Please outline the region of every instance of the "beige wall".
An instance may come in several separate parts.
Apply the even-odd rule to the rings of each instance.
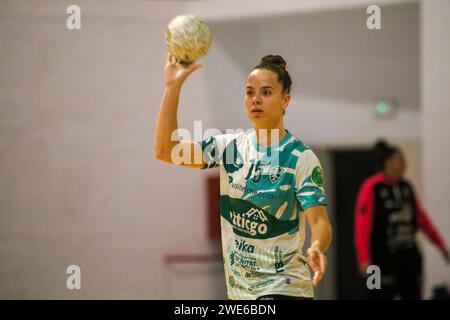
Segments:
[[[163,89],[162,70],[166,52],[163,35],[166,23],[175,15],[198,9],[199,2],[194,5],[178,1],[76,1],[82,10],[82,30],[69,32],[65,26],[67,2],[47,0],[43,1],[1,1],[0,6],[0,259],[0,298],[62,299],[81,298],[138,298],[153,299],[176,298],[224,298],[225,281],[219,265],[186,266],[166,266],[162,257],[169,253],[213,253],[218,247],[206,239],[206,206],[204,178],[207,173],[166,166],[153,158],[153,133],[156,114]],[[203,120],[203,128],[247,128],[249,124],[242,112],[242,85],[249,67],[267,51],[288,45],[282,53],[291,62],[298,90],[288,113],[289,127],[307,142],[326,149],[327,145],[370,145],[375,136],[383,132],[403,147],[410,164],[409,174],[417,189],[422,191],[420,128],[420,114],[418,94],[408,94],[418,90],[418,29],[415,25],[418,11],[415,5],[404,8],[386,9],[392,27],[399,23],[398,33],[391,36],[386,32],[372,43],[360,29],[344,50],[333,52],[336,61],[316,59],[335,47],[333,39],[345,40],[350,29],[358,24],[360,11],[323,12],[312,17],[280,17],[267,20],[211,22],[215,37],[211,51],[203,61],[205,67],[189,79],[182,95],[179,120],[180,126],[193,130],[193,120]],[[400,94],[409,100],[399,117],[381,124],[372,118],[371,97],[386,94]],[[82,273],[82,291],[68,291],[65,286],[67,265],[80,265]],[[341,69],[352,64],[346,57],[350,51],[361,66],[350,70],[356,78],[336,77]],[[390,52],[380,52],[378,66],[370,65],[382,42]],[[262,21],[273,27],[270,42],[261,26]],[[306,49],[301,45],[323,37],[324,32],[328,38]],[[285,22],[293,27],[281,37],[276,37]],[[376,71],[374,80],[366,79],[364,70]],[[359,79],[364,79],[360,91],[352,90]],[[383,86],[373,86],[381,78],[387,81]],[[333,77],[327,77],[326,73],[334,64]],[[351,128],[352,118],[363,121]],[[315,28],[317,19],[324,22],[320,29]],[[405,72],[390,70],[390,66],[397,66]],[[298,37],[298,43],[286,41]],[[321,78],[328,86],[319,86]],[[340,21],[341,29],[333,26]]]
[[[447,172],[450,161],[450,150],[448,140],[450,133],[450,64],[443,62],[447,60],[450,49],[450,33],[449,22],[450,2],[445,0],[434,0],[432,1],[422,1],[421,30],[422,37],[421,46],[421,77],[422,87],[421,96],[422,116],[421,120],[422,132],[421,140],[423,153],[422,161],[424,198],[424,204],[447,245],[450,243],[450,221],[449,217],[450,199],[448,192],[450,188],[450,179]],[[450,288],[449,266],[445,264],[440,252],[428,241],[424,243],[425,265],[426,295],[431,296],[434,284]]]
[[[65,25],[67,3],[56,1],[2,1],[0,5],[0,104],[1,108],[0,125],[0,298],[165,298],[166,279],[160,277],[166,267],[162,261],[163,254],[179,252],[208,252],[212,250],[206,240],[204,183],[202,173],[170,167],[156,161],[153,154],[153,130],[162,90],[162,70],[165,58],[164,31],[167,20],[184,10],[180,3],[105,1],[101,2],[77,1],[82,11],[82,30],[68,31]],[[196,94],[191,97],[183,96],[183,104],[195,106],[180,118],[180,124],[189,127],[194,119],[208,119],[202,103],[193,103],[192,98],[204,100],[201,78],[193,76],[188,86]],[[82,273],[82,291],[66,290],[66,267],[73,264],[80,265]],[[200,294],[209,288],[204,280],[198,290]],[[217,276],[205,274],[206,279],[214,280]]]

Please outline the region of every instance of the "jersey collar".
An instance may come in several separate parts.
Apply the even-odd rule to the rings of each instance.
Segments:
[[[277,149],[280,145],[282,145],[289,140],[292,136],[292,134],[286,129],[285,128],[286,134],[281,141],[280,141],[276,144],[269,146],[261,146],[257,144],[256,137],[256,131],[254,131],[251,135],[251,143],[255,150],[259,152],[263,152],[264,153],[269,152],[273,149]]]

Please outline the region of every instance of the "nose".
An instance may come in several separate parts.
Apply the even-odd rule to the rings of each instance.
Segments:
[[[258,105],[261,104],[261,99],[260,101],[259,96],[255,95],[254,96],[252,100],[252,104],[254,105]]]

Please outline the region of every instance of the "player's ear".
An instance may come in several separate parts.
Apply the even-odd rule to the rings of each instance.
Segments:
[[[290,101],[291,97],[289,93],[288,93],[284,94],[284,96],[282,102],[282,106],[285,110],[286,109]]]

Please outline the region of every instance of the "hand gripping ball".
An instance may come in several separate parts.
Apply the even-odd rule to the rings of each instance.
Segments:
[[[181,15],[176,17],[168,24],[165,35],[165,39],[169,52],[176,58],[177,62],[188,65],[196,61],[205,55],[208,51],[211,45],[211,33],[207,25],[197,17],[193,15]]]

